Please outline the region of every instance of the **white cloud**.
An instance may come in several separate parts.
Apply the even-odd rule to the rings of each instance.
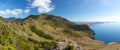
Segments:
[[[26,14],[30,12],[30,9],[26,9],[25,11],[24,9],[24,13],[26,13]]]
[[[9,9],[5,9],[7,10],[0,11],[0,15],[18,15],[23,13],[27,13],[31,10],[29,9],[24,9],[26,10],[19,9],[15,9],[11,10]]]
[[[7,15],[5,14],[17,15],[22,13],[22,10],[20,9],[15,9],[13,10],[7,9],[3,11],[0,11],[0,14]]]
[[[28,3],[30,6],[25,7],[25,11],[24,9],[10,9],[2,10],[0,11],[0,15],[15,15],[24,14],[22,13],[26,14],[30,12],[32,8],[37,8],[39,13],[44,13],[52,11],[54,8],[53,4],[52,6],[52,1],[50,0],[25,0],[29,2]]]
[[[41,13],[49,12],[53,10],[54,8],[53,4],[52,6],[52,1],[50,0],[27,0],[32,3],[30,4],[31,8],[38,8],[38,12]]]

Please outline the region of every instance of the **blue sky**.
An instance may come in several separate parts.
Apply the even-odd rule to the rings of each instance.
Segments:
[[[5,18],[10,17],[17,17],[24,18],[31,14],[39,14],[46,13],[56,15],[61,16],[70,20],[71,21],[120,21],[119,18],[120,20],[120,0],[0,0],[0,16],[4,16]]]

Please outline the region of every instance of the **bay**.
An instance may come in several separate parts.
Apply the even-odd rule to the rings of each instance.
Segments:
[[[120,23],[106,23],[102,24],[98,24],[90,26],[94,31],[95,33],[95,39],[101,41],[102,41],[106,43],[115,42],[120,42]]]

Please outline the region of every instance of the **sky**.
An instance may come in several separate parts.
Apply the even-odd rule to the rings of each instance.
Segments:
[[[119,21],[120,23],[120,0],[0,0],[0,16],[3,16],[4,18],[15,17],[20,18],[24,18],[32,14],[38,15],[44,13],[51,14],[64,17],[65,18],[71,21],[79,22],[80,21]]]

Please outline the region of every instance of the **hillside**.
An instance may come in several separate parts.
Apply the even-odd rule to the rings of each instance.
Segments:
[[[69,21],[66,19],[59,16],[52,15],[48,14],[42,14],[40,15],[31,15],[26,18],[18,20],[17,20],[10,22],[10,21],[5,19],[1,17],[0,18],[0,50],[55,50],[59,49],[70,50],[97,50],[103,48],[104,46],[108,47],[102,42],[101,42],[94,40],[94,33],[95,35],[94,31],[89,28],[89,26],[85,25],[79,25]],[[65,46],[61,46],[61,44],[63,45]]]

